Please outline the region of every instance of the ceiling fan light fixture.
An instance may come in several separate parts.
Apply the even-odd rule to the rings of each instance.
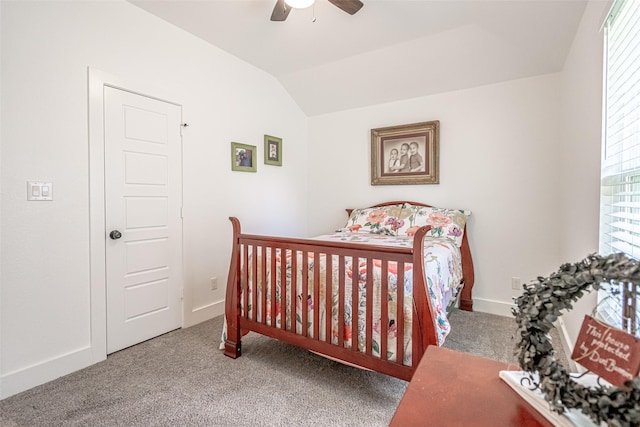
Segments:
[[[293,8],[298,8],[300,9],[310,7],[316,1],[314,0],[285,0],[285,3],[289,6]]]

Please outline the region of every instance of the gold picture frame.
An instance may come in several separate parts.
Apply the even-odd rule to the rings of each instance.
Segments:
[[[233,171],[253,172],[257,172],[257,155],[256,146],[248,145],[235,142],[231,142],[231,167]]]
[[[371,131],[371,185],[404,185],[427,184],[439,184],[439,120],[373,129]]]

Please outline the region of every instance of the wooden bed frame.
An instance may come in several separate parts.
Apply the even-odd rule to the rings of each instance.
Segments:
[[[320,354],[326,357],[409,381],[428,345],[438,345],[432,307],[426,291],[424,268],[413,268],[413,284],[424,284],[413,288],[412,366],[403,365],[404,322],[397,323],[397,358],[393,361],[387,359],[387,338],[389,330],[388,307],[386,299],[382,298],[381,305],[380,357],[372,353],[372,337],[373,325],[371,301],[367,301],[367,312],[365,329],[366,339],[364,352],[358,350],[358,333],[353,333],[351,347],[344,346],[344,324],[338,324],[338,345],[331,342],[331,315],[322,325],[319,318],[319,310],[314,310],[313,335],[304,330],[301,334],[296,333],[295,321],[289,325],[284,321],[277,326],[273,315],[268,324],[264,315],[258,318],[256,309],[251,311],[251,318],[241,310],[241,304],[266,307],[267,287],[271,287],[271,307],[276,306],[276,274],[270,274],[271,281],[262,280],[268,271],[277,271],[276,249],[302,254],[302,265],[298,266],[297,256],[291,256],[291,271],[302,268],[302,282],[297,284],[296,274],[291,275],[291,288],[308,294],[308,281],[312,278],[314,285],[314,301],[320,301],[320,286],[326,286],[327,295],[333,295],[330,274],[326,283],[320,283],[318,268],[310,278],[306,261],[310,255],[317,261],[321,253],[326,256],[327,264],[337,257],[340,268],[348,258],[366,260],[367,268],[371,269],[374,260],[382,262],[382,294],[388,291],[387,273],[389,262],[398,263],[398,282],[403,283],[404,264],[423,265],[424,251],[424,238],[430,227],[423,227],[415,234],[412,247],[375,246],[361,243],[332,242],[309,239],[296,239],[258,235],[242,234],[239,219],[230,217],[233,227],[233,246],[226,292],[225,310],[227,329],[224,354],[235,359],[241,355],[241,336],[248,331],[253,331]],[[463,287],[460,292],[460,310],[472,311],[472,289],[474,281],[474,270],[466,231],[461,245],[463,279]],[[345,283],[345,268],[341,267],[338,282],[338,319],[344,319]],[[286,314],[287,307],[294,298],[287,299],[285,287],[280,297],[281,311]],[[270,263],[262,262],[259,269],[256,255],[249,259],[249,251],[262,254],[263,261],[270,254]],[[302,324],[306,324],[309,319],[307,304],[302,304]],[[398,289],[398,312],[402,313],[403,289],[400,285]],[[258,280],[252,280],[252,301],[249,302],[247,288],[250,275]],[[401,201],[377,204],[372,208],[405,203]],[[352,330],[358,331],[358,316],[353,316]],[[371,275],[367,275],[366,291],[373,287]],[[281,268],[281,283],[286,281],[286,268]],[[354,285],[352,299],[357,300],[358,287]],[[289,309],[295,319],[296,310],[295,301]],[[327,311],[331,312],[331,298],[327,298]],[[257,289],[261,289],[261,301],[257,300]],[[430,206],[421,203],[405,202],[418,206]]]

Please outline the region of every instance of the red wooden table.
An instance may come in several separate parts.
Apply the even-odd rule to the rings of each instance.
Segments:
[[[482,427],[512,426],[522,427],[553,426],[550,422],[518,396],[516,392],[499,378],[499,370],[520,370],[519,366],[492,360],[431,345],[425,353],[389,425],[398,427],[415,426],[466,426]]]

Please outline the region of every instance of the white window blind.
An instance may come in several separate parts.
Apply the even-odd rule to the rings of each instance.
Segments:
[[[640,259],[640,0],[616,0],[605,24],[605,37],[604,134],[601,175],[601,196],[600,253],[604,255],[618,252],[622,252],[636,259]],[[629,284],[614,284],[608,289],[599,293],[598,315],[609,323],[638,335],[640,331],[640,304],[637,290]]]

